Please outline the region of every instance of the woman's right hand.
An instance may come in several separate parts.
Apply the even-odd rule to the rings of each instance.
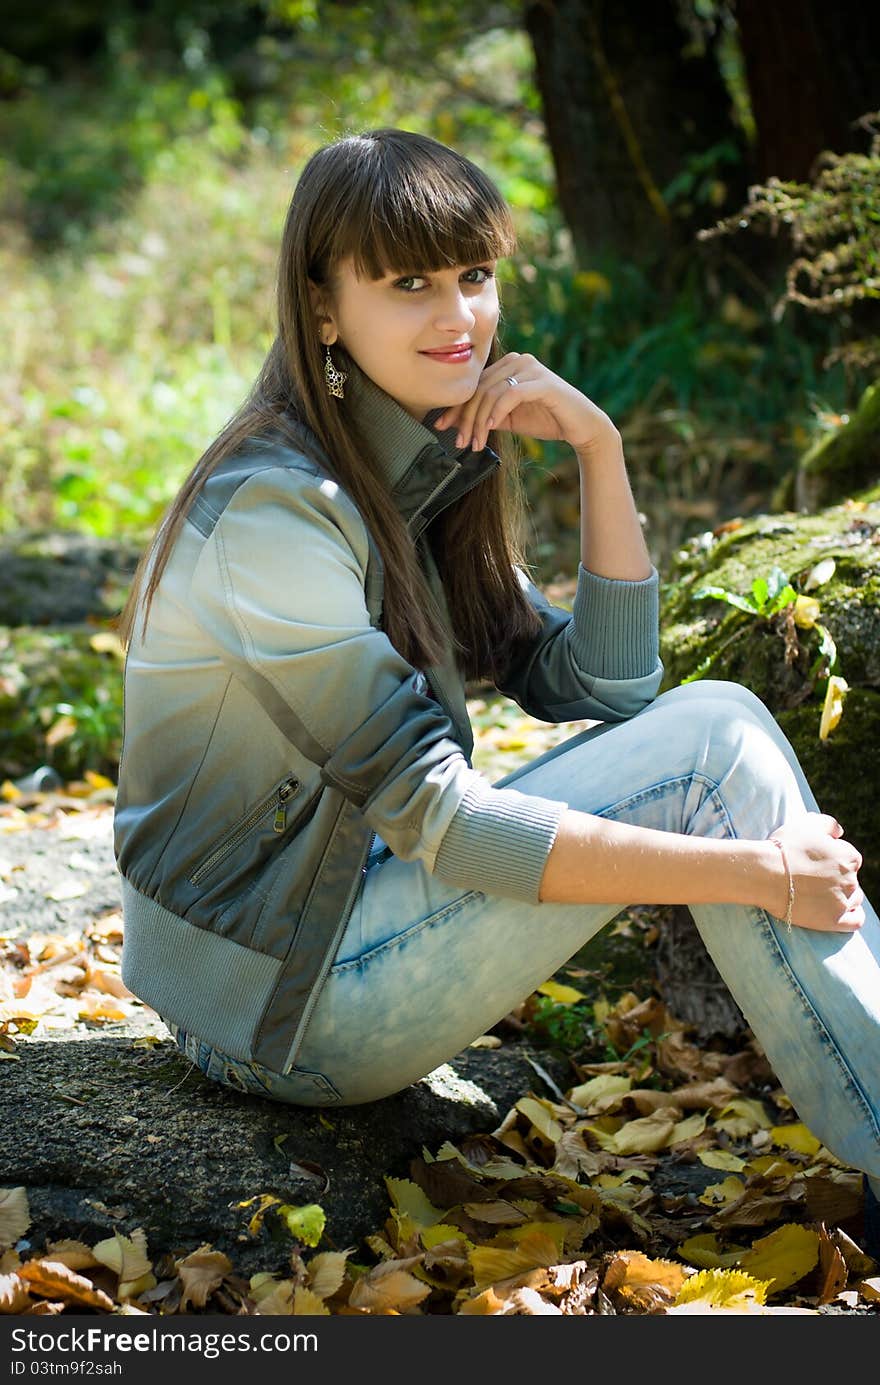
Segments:
[[[863,893],[859,885],[857,873],[862,864],[862,856],[853,845],[845,840],[841,825],[831,815],[809,812],[804,817],[788,821],[771,835],[784,845],[794,890],[791,920],[794,926],[821,931],[856,932],[864,923]],[[787,910],[788,888],[782,853],[769,842],[776,860],[769,863],[774,867],[771,900],[764,905],[775,917],[784,918]]]

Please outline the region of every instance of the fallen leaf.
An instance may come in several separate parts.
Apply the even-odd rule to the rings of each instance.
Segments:
[[[224,1278],[232,1269],[232,1262],[224,1253],[214,1250],[209,1244],[204,1244],[184,1258],[174,1261],[183,1287],[179,1310],[185,1313],[190,1303],[198,1308],[204,1308],[211,1293],[220,1286]]]
[[[739,1259],[739,1267],[750,1274],[768,1283],[768,1294],[778,1294],[799,1280],[815,1266],[819,1257],[819,1238],[816,1232],[791,1222],[753,1243],[752,1248]]]
[[[10,1188],[0,1188],[0,1249],[14,1245],[24,1234],[30,1225],[31,1219],[26,1189],[22,1186]]]

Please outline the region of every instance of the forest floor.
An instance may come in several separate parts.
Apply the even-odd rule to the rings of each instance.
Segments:
[[[162,1314],[658,1314],[717,1313],[880,1314],[880,1266],[863,1252],[861,1176],[844,1166],[800,1123],[750,1034],[701,1049],[650,986],[651,917],[625,912],[609,931],[644,960],[643,984],[608,986],[609,970],[589,947],[491,1032],[408,1092],[368,1108],[326,1111],[292,1108],[210,1083],[177,1051],[158,1017],[126,990],[119,975],[123,926],[112,842],[113,787],[94,776],[54,793],[20,796],[7,784],[0,793],[0,1156],[0,1311]],[[476,698],[470,702],[483,766],[493,779],[586,723],[551,728],[511,712],[506,720]],[[170,1220],[154,1213],[156,1180],[169,1198]],[[82,1165],[99,1166],[102,1182],[88,1182]],[[14,1110],[30,1112],[26,1130],[14,1120]],[[216,1150],[241,1151],[218,1163]]]

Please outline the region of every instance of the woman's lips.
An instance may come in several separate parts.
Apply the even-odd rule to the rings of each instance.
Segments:
[[[433,360],[448,363],[464,363],[470,360],[473,353],[473,348],[471,344],[463,344],[462,346],[423,351],[420,353]]]

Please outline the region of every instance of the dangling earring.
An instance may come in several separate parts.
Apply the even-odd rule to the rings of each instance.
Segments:
[[[329,394],[340,399],[344,398],[344,384],[348,377],[347,373],[336,368],[331,357],[330,346],[326,345],[326,354],[324,368],[324,376]]]

